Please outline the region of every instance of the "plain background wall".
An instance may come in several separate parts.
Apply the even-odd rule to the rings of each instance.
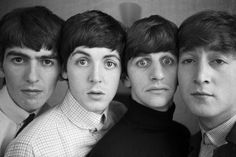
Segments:
[[[186,18],[191,15],[195,13],[206,9],[210,9],[227,11],[231,13],[236,13],[236,0],[0,0],[0,18],[6,13],[17,7],[24,7],[28,6],[41,5],[45,6],[61,17],[65,20],[71,16],[84,11],[88,10],[97,9],[107,13],[111,15],[118,20],[128,25],[135,19],[149,16],[153,14],[158,14],[172,21],[178,25]],[[175,96],[176,110],[174,115],[174,119],[184,124],[189,128],[192,133],[195,133],[198,129],[198,125],[194,117],[188,110],[183,103],[183,102],[177,90],[177,92]],[[54,105],[59,103],[63,98],[67,87],[66,83],[59,81],[56,91],[52,97],[49,101],[50,104]],[[121,85],[118,91],[120,93],[128,93],[128,90]],[[134,3],[135,3],[134,7],[139,10],[132,10],[133,3]],[[131,20],[127,21],[127,18]],[[127,10],[124,8],[127,7]]]

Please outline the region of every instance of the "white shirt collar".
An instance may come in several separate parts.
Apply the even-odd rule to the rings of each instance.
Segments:
[[[17,124],[19,124],[28,117],[29,113],[24,110],[17,105],[16,104],[12,99],[9,94],[6,86],[4,85],[0,91],[0,101],[1,99],[0,106],[0,110],[6,114],[9,118]]]
[[[226,142],[226,137],[227,135],[230,131],[236,121],[236,115],[235,115],[228,120],[215,128],[212,129],[208,131],[205,131],[201,126],[200,124],[200,128],[203,136],[204,133],[206,133],[206,134],[212,143],[213,144],[218,147],[228,142]]]
[[[99,114],[92,112],[90,112],[83,108],[76,100],[72,95],[69,90],[68,90],[66,95],[60,107],[63,113],[76,125],[81,128],[91,130],[95,130],[93,129],[99,130],[101,129],[103,124],[101,124],[102,119],[102,115],[105,115],[105,120],[107,116],[107,110],[105,110],[103,114]]]

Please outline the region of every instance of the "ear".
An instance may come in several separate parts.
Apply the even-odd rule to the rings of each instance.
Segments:
[[[123,81],[125,86],[126,87],[130,88],[131,87],[131,83],[129,78],[130,77],[126,76]]]
[[[63,71],[61,75],[62,79],[67,80],[68,78],[67,72],[65,71]]]
[[[5,76],[3,68],[2,63],[0,63],[0,78],[4,78]]]

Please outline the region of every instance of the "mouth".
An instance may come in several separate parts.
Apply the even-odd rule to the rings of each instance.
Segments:
[[[36,96],[43,92],[42,90],[36,89],[24,89],[20,90],[23,91],[21,92],[28,96],[33,97],[31,96]]]
[[[158,94],[164,92],[165,92],[169,89],[163,87],[159,88],[157,87],[153,87],[155,88],[150,88],[145,91],[153,93],[156,94]]]
[[[192,92],[191,94],[192,96],[203,97],[213,97],[214,95],[210,93],[206,92]]]
[[[98,90],[94,91],[96,90],[91,90],[93,91],[90,91],[87,93],[89,97],[95,100],[100,99],[106,94],[102,91]]]

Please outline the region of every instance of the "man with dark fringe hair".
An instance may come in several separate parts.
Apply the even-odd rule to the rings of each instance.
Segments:
[[[178,70],[179,90],[184,102],[193,114],[196,115],[199,121],[200,131],[192,138],[189,157],[232,157],[236,156],[236,103],[236,31],[236,16],[223,11],[210,11],[203,11],[195,14],[186,19],[180,26],[178,34],[179,44],[179,65]]]
[[[64,21],[45,7],[39,6],[34,7],[18,8],[8,13],[1,18],[0,23],[0,77],[4,78],[4,83],[0,93],[0,156],[2,156],[9,142],[22,131],[24,127],[33,119],[35,114],[38,115],[50,107],[46,103],[46,102],[52,94],[56,86],[60,71],[60,61],[58,53],[57,46],[61,28]]]

